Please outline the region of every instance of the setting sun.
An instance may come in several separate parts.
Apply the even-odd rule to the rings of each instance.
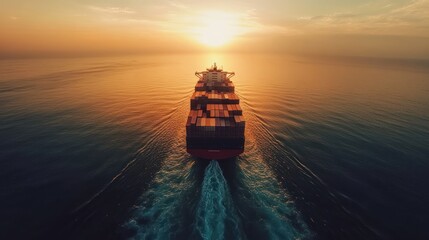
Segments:
[[[237,36],[242,33],[243,33],[243,29],[240,25],[240,16],[230,13],[222,12],[207,12],[200,15],[198,19],[200,25],[193,31],[198,41],[208,46],[215,47],[221,46],[226,44],[230,42]]]

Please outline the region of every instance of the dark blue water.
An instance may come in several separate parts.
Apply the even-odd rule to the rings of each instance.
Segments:
[[[425,62],[377,61],[294,58],[285,56],[249,55],[155,55],[142,57],[61,59],[0,60],[0,239],[429,239],[426,227],[429,223],[429,120],[429,71]],[[247,123],[245,153],[232,161],[201,161],[186,154],[184,125],[189,108],[189,98],[196,80],[192,73],[209,65],[215,61],[237,74],[234,80]]]

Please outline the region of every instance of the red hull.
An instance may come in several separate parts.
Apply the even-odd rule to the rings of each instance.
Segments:
[[[213,160],[217,160],[226,159],[230,158],[235,157],[243,153],[243,150],[237,149],[227,149],[217,150],[197,149],[187,149],[187,152],[192,155],[201,158]]]

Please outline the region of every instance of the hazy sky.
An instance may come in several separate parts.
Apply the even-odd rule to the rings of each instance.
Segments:
[[[214,1],[192,0],[179,1],[155,0],[74,0],[13,0],[0,0],[0,53],[4,56],[65,54],[124,53],[214,51],[245,52],[285,52],[297,54],[351,55],[385,57],[429,58],[429,0],[324,0],[302,0],[298,1],[286,0],[262,1],[251,0],[233,1]]]

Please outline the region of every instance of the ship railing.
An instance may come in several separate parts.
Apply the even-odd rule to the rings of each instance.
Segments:
[[[235,72],[224,72],[226,73],[226,77],[229,79],[235,76]]]
[[[226,74],[226,78],[229,79],[235,76],[235,72],[222,72]],[[199,79],[203,79],[203,77],[204,73],[207,73],[207,71],[202,72],[195,72],[195,77],[196,75]]]
[[[203,77],[203,74],[207,72],[195,72],[195,76],[196,76],[200,79],[204,78]]]

